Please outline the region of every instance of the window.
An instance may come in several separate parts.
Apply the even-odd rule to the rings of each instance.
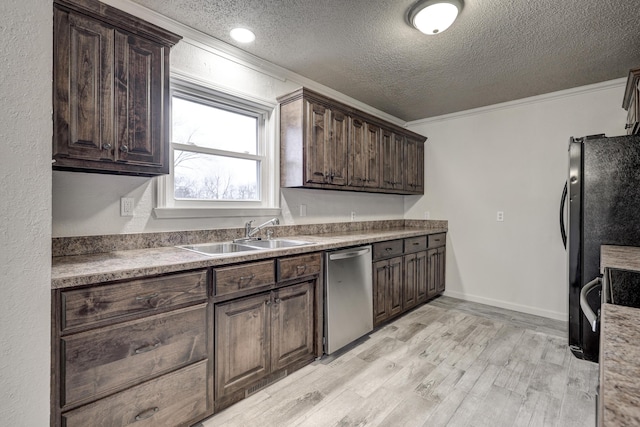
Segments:
[[[171,174],[159,184],[157,217],[221,216],[242,214],[242,210],[251,210],[250,214],[277,214],[277,195],[275,133],[272,118],[275,112],[275,104],[214,90],[201,84],[172,79],[171,102],[171,129],[170,146],[172,162]]]

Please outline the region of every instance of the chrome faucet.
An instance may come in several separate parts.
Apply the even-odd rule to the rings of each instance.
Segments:
[[[245,237],[241,239],[237,239],[234,241],[246,241],[256,239],[254,235],[264,228],[270,225],[279,225],[279,218],[273,218],[254,228],[252,226],[253,220],[246,222],[245,227]]]

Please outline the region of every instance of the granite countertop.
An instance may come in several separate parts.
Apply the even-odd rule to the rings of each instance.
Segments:
[[[605,268],[614,268],[640,271],[640,247],[639,247],[604,245],[601,248],[600,272],[603,274]]]
[[[291,235],[284,238],[312,242],[308,245],[287,248],[259,250],[208,256],[173,246],[130,250],[119,250],[95,254],[60,256],[52,257],[52,289],[56,289],[119,280],[234,263],[341,248],[395,239],[446,232],[446,227],[431,227],[427,228],[415,227],[402,227],[393,229],[348,231],[310,235]]]
[[[640,309],[611,304],[603,304],[601,308],[600,379],[599,425],[606,426],[636,426],[640,425],[640,350]],[[601,248],[601,273],[606,268],[615,268],[640,271],[640,247],[628,247],[604,245]]]
[[[640,309],[610,304],[603,304],[601,311],[601,344],[600,367],[601,373],[600,382],[601,416],[603,426],[640,426],[640,347]]]

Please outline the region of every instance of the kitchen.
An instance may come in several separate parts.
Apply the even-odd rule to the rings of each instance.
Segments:
[[[417,121],[410,126],[411,130],[427,136],[425,197],[325,192],[295,189],[282,189],[282,217],[296,224],[347,221],[353,211],[359,220],[408,218],[423,219],[427,210],[432,218],[449,220],[447,283],[449,295],[558,319],[566,316],[567,296],[560,288],[565,282],[565,256],[557,228],[557,203],[566,175],[566,148],[568,137],[602,133],[615,136],[624,132],[625,112],[620,107],[624,86],[624,72],[611,81],[467,113]],[[19,425],[44,425],[48,423],[49,394],[50,237],[131,233],[208,228],[212,223],[206,220],[159,220],[153,214],[155,191],[150,180],[143,178],[50,172],[51,107],[50,84],[51,61],[51,3],[35,2],[5,2],[3,6],[3,27],[11,43],[4,46],[3,56],[10,68],[3,72],[8,100],[3,116],[3,135],[8,144],[10,156],[3,156],[2,263],[4,269],[2,323],[11,326],[3,331],[2,417]],[[243,93],[250,89],[255,97],[271,99],[295,89],[305,82],[283,81],[181,42],[172,51],[172,60],[190,74],[215,77],[219,84]],[[130,218],[119,216],[119,201],[124,195],[135,199],[135,216]],[[215,227],[241,227],[247,217],[215,220]],[[307,219],[299,218],[299,205],[307,205]],[[504,212],[505,222],[495,222],[496,211]],[[24,79],[25,70],[30,70],[31,79]],[[526,156],[527,163],[513,161]]]

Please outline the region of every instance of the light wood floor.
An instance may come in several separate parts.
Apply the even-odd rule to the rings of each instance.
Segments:
[[[201,423],[205,427],[232,426],[338,426],[342,427],[363,426],[561,426],[595,426],[595,392],[598,364],[575,359],[566,345],[566,323],[446,297],[441,297],[420,307],[353,344],[339,353],[315,362]]]

